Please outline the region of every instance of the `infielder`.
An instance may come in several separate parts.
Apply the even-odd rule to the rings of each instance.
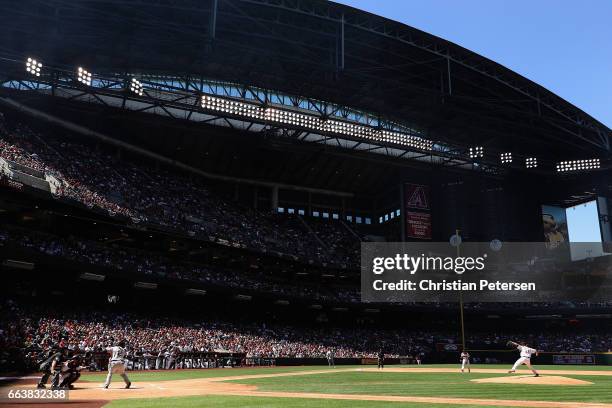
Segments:
[[[379,349],[377,356],[378,369],[384,369],[384,365],[385,355],[383,349]]]
[[[461,366],[461,372],[464,373],[464,370],[467,364],[468,373],[472,372],[471,371],[470,366],[470,355],[467,351],[463,351],[460,356]]]
[[[105,382],[103,387],[108,388],[110,384],[112,377],[113,373],[118,373],[123,379],[126,385],[125,388],[127,389],[131,387],[131,383],[128,377],[125,373],[125,355],[126,357],[125,343],[124,341],[120,341],[117,346],[107,347],[106,350],[111,353],[108,366],[108,374]]]
[[[515,373],[518,366],[525,364],[534,373],[535,377],[539,377],[539,373],[533,368],[530,361],[531,355],[535,354],[537,357],[539,353],[537,350],[532,348],[527,347],[525,344],[520,344],[512,341],[508,341],[506,345],[515,347],[519,350],[520,356],[518,360],[514,364],[511,370],[507,371],[510,373]]]

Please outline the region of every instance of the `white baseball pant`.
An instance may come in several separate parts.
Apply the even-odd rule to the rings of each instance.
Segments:
[[[123,379],[126,385],[130,383],[128,376],[125,373],[125,365],[123,361],[109,361],[108,372],[105,383],[104,382],[104,387],[108,387],[110,385],[113,373],[119,374]]]
[[[515,371],[519,365],[525,364],[534,374],[537,374],[537,372],[532,366],[530,362],[530,358],[528,357],[520,357],[514,364],[512,368],[512,371]]]

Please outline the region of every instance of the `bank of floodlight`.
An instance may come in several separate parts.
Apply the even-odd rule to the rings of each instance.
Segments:
[[[317,115],[280,109],[275,107],[268,107],[206,95],[201,98],[201,108],[218,112],[286,125],[305,128],[315,132],[322,132],[349,136],[370,141],[392,143],[422,150],[433,150],[433,142],[420,137],[387,130],[382,130],[371,127],[339,120],[324,118]]]
[[[26,62],[26,71],[31,74],[35,76],[40,76],[40,74],[42,67],[42,63],[32,58],[28,58]]]
[[[140,96],[142,96],[144,92],[143,91],[143,86],[141,82],[135,78],[132,78],[130,84],[130,91]]]
[[[379,140],[380,135],[377,133],[376,129],[369,127],[355,124],[347,122],[330,119],[327,119],[321,125],[321,130],[330,133],[348,135],[352,137]]]
[[[581,171],[599,169],[600,167],[600,159],[584,159],[583,160],[579,160],[565,161],[559,162],[556,167],[557,172]]]
[[[284,110],[269,107],[264,110],[264,120],[274,122],[307,128],[320,130],[323,123],[319,117],[317,116],[296,112],[292,112]]]
[[[377,133],[375,140],[383,142],[393,143],[422,150],[432,151],[433,147],[433,142],[429,140],[422,138],[418,136],[410,135],[392,131],[382,130]]]
[[[470,147],[469,150],[469,157],[472,159],[479,158],[483,158],[484,154],[484,148],[481,146],[478,146],[474,147]]]
[[[83,67],[78,67],[77,74],[77,81],[81,83],[88,86],[91,86],[92,78],[92,73],[88,71],[82,68]]]
[[[504,164],[512,163],[513,160],[511,151],[506,153],[501,153],[500,156],[501,163]]]
[[[201,100],[201,104],[202,108],[232,115],[243,116],[255,119],[263,120],[263,114],[262,110],[259,106],[251,104],[204,95]]]
[[[528,169],[537,168],[538,166],[537,158],[535,157],[529,157],[525,159],[525,167]]]

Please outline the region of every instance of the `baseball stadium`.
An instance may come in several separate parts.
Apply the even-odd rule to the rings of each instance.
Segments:
[[[2,0],[0,6],[0,404],[4,406],[143,407],[469,407],[612,408],[612,131],[604,124],[542,86],[482,55],[403,23],[345,5],[321,0]]]

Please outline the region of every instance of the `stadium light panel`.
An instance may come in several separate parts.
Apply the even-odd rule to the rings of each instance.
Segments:
[[[35,76],[39,77],[42,68],[42,64],[41,62],[37,60],[32,58],[28,58],[26,62],[26,71],[31,74]]]
[[[484,155],[484,148],[481,146],[478,146],[474,147],[470,147],[469,150],[469,157],[472,159],[478,158],[482,158]]]
[[[581,160],[563,161],[558,163],[556,167],[556,172],[568,172],[577,171],[594,170],[600,168],[600,159],[583,159]]]
[[[513,160],[511,151],[506,153],[501,153],[500,156],[501,163],[504,164],[512,163]]]
[[[537,157],[529,157],[525,159],[525,165],[527,169],[536,168],[538,167]]]
[[[77,74],[77,81],[87,86],[91,86],[92,76],[91,72],[88,71],[81,67],[78,67]]]
[[[142,96],[144,92],[143,89],[144,89],[142,83],[138,80],[136,78],[132,78],[130,84],[130,91],[140,96]]]

